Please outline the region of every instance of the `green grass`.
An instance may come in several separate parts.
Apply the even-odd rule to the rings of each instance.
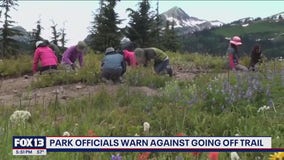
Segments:
[[[26,55],[20,55],[19,57],[7,59],[0,60],[0,76],[3,77],[17,77],[21,76],[25,74],[32,73],[32,56]]]
[[[165,76],[158,76],[153,73],[152,68],[145,68],[129,69],[125,76],[126,82],[115,91],[109,93],[106,89],[102,89],[95,94],[69,101],[65,103],[60,103],[56,100],[56,96],[44,105],[39,103],[35,106],[21,106],[22,108],[15,106],[0,106],[0,146],[1,150],[0,155],[1,159],[27,159],[31,160],[46,159],[109,159],[114,152],[98,153],[49,153],[45,156],[16,157],[12,156],[12,136],[21,135],[50,136],[61,136],[65,130],[70,132],[72,136],[87,136],[91,129],[96,136],[133,136],[137,134],[144,137],[143,122],[149,122],[151,126],[149,136],[173,136],[180,132],[190,136],[233,136],[237,133],[243,136],[272,136],[272,147],[278,148],[283,147],[284,119],[283,96],[284,92],[283,77],[281,71],[284,67],[282,62],[270,61],[261,66],[259,73],[237,74],[231,72],[222,74],[218,68],[224,65],[223,59],[219,57],[204,56],[193,54],[188,55],[169,53],[172,65],[180,65],[189,70],[193,69],[198,66],[204,70],[213,69],[209,73],[198,76],[193,80],[181,81]],[[65,84],[84,79],[83,83],[94,84],[98,81],[92,76],[99,72],[99,55],[87,55],[85,68],[74,77],[67,75],[59,75],[65,78],[60,79],[43,77],[35,87],[43,87],[47,85]],[[251,99],[239,98],[231,103],[227,98],[232,94],[221,92],[225,82],[239,89],[231,93],[237,96],[253,85],[252,80],[259,83],[253,91]],[[25,109],[31,113],[32,117],[31,121],[23,125],[13,125],[8,118],[17,109]],[[162,152],[160,153],[151,153],[150,158],[159,160],[174,159],[180,155],[185,159],[194,159],[191,153],[174,153]],[[239,153],[241,159],[254,159],[259,156],[266,160],[271,153],[245,153]],[[148,96],[142,91],[129,89],[134,86],[146,86],[157,90],[158,95]],[[277,112],[272,109],[257,113],[258,108],[268,104],[271,99]],[[120,153],[124,159],[137,159],[138,153],[125,152]],[[229,153],[220,152],[219,160],[229,160]],[[201,153],[200,159],[207,159],[207,153]],[[203,63],[205,57],[208,63]],[[224,105],[224,110],[220,105]],[[73,78],[77,76],[81,78]]]
[[[220,57],[214,56],[207,54],[192,53],[188,54],[180,54],[168,52],[169,58],[170,56],[170,61],[174,66],[178,66],[182,68],[189,70],[187,71],[192,71],[196,70],[202,72],[221,72],[225,70],[227,65],[226,62],[226,57]]]
[[[91,53],[84,56],[84,65],[82,68],[75,72],[76,71],[69,72],[65,71],[59,64],[58,70],[54,73],[50,74],[39,75],[35,76],[38,78],[32,84],[32,88],[40,88],[58,85],[70,84],[79,82],[87,84],[95,84],[99,82],[100,75],[100,67],[101,63],[100,60],[102,55],[95,55]]]
[[[233,26],[227,26],[220,28],[214,30],[214,33],[218,35],[221,35],[225,37],[229,37],[234,36],[237,32],[240,36],[244,35],[249,34],[261,34],[263,37],[264,35],[268,37],[274,36],[276,36],[272,34],[279,33],[284,33],[283,24],[283,22],[274,23],[264,22],[255,22],[257,23],[253,23],[246,27],[243,27],[239,25]]]

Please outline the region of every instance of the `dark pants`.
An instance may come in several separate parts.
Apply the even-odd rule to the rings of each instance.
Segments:
[[[40,68],[40,74],[45,71],[52,69],[56,69],[55,70],[57,69],[57,65],[53,65],[49,66],[44,66]]]
[[[169,64],[169,59],[165,59],[167,60],[157,63],[154,64],[154,69],[157,74],[162,74],[166,73],[170,75],[168,76],[172,76],[172,70]]]
[[[114,82],[119,82],[120,80],[120,76],[122,76],[122,69],[120,68],[115,69],[107,68],[103,68],[102,71],[102,75],[100,75],[108,80],[112,80]]]

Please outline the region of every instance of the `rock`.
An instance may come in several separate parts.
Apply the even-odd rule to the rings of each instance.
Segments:
[[[69,98],[68,97],[67,95],[62,95],[62,97],[61,98],[65,100]]]
[[[19,92],[15,89],[14,88],[13,93],[17,94]]]
[[[64,89],[61,85],[60,88],[61,89],[59,89],[62,95],[64,93]]]
[[[51,92],[54,94],[59,94],[60,93],[59,89],[56,89]]]
[[[76,89],[82,89],[82,86],[80,85],[76,85]]]
[[[24,78],[27,79],[30,77],[28,75],[24,75]]]

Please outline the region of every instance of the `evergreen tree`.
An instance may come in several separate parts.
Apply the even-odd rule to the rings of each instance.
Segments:
[[[278,18],[280,20],[278,21],[283,21],[283,18],[280,14]]]
[[[159,0],[157,0],[157,5],[156,12],[155,21],[156,23],[154,32],[155,36],[155,43],[154,41],[155,47],[156,45],[159,49],[161,46],[161,41],[160,43],[161,39],[161,30],[162,32],[161,27],[162,21],[161,21],[159,13]]]
[[[128,16],[129,18],[130,16],[129,27],[126,27],[126,36],[132,41],[141,47],[146,47],[153,46],[153,42],[155,42],[155,23],[154,16],[152,11],[150,11],[150,5],[149,0],[142,0],[142,2],[139,2],[139,7],[138,11],[132,10],[134,9],[128,8],[127,11],[130,12]]]
[[[165,50],[167,50],[175,52],[180,49],[180,43],[178,38],[174,29],[174,22],[170,23],[168,20],[166,23],[166,25],[162,38],[162,48]]]
[[[37,20],[36,22],[37,26],[36,24],[36,29],[33,29],[31,34],[32,40],[30,41],[33,46],[37,41],[44,39],[40,36],[41,34],[41,32],[43,28],[41,25],[41,19]]]
[[[35,40],[37,41],[43,38],[40,37],[41,34],[41,30],[43,29],[41,26],[41,20],[40,19],[35,23],[37,23],[35,35]]]
[[[62,25],[64,26],[60,29],[61,37],[59,40],[61,44],[61,48],[64,49],[65,47],[65,45],[68,40],[66,38],[66,34],[65,29],[66,31],[65,26],[65,24]]]
[[[16,55],[17,49],[18,51],[18,46],[17,41],[12,38],[13,36],[17,35],[21,35],[19,31],[13,28],[13,23],[15,23],[15,22],[11,20],[11,16],[9,15],[9,11],[12,9],[17,9],[14,7],[18,6],[17,1],[18,0],[2,0],[1,2],[0,0],[1,14],[3,9],[4,11],[4,20],[2,21],[3,23],[2,33],[1,46],[1,57],[4,57],[10,55]]]
[[[120,30],[118,26],[121,22],[121,20],[118,20],[118,15],[114,10],[117,0],[105,0],[100,2],[102,6],[98,14],[95,14],[93,25],[90,31],[91,33],[91,47],[95,50],[99,51],[104,52],[107,47],[114,47],[114,48],[118,47],[120,42],[121,36]]]
[[[53,25],[51,26],[52,30],[52,35],[51,40],[52,38],[51,42],[57,46],[58,46],[59,36],[60,38],[61,33],[57,31],[56,26],[57,28],[57,23],[56,25],[54,21],[52,21]]]

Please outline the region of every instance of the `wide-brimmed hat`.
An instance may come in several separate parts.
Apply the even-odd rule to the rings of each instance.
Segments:
[[[230,41],[231,44],[237,45],[237,46],[242,44],[241,39],[239,36],[234,36]]]
[[[105,54],[112,52],[114,52],[115,51],[113,47],[110,47],[105,50]]]

